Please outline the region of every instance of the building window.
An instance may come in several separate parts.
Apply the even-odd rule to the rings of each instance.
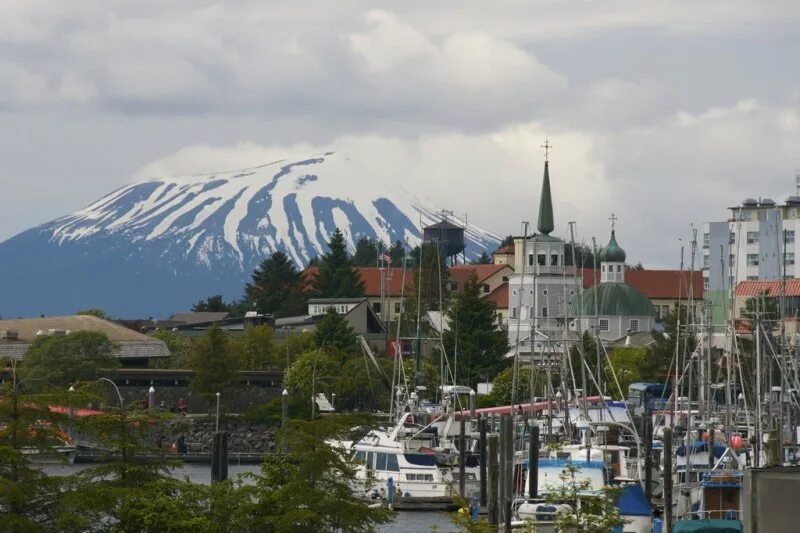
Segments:
[[[704,248],[708,248],[710,244],[710,234],[708,233],[704,233],[703,240],[703,246]]]
[[[574,296],[576,293],[577,292],[573,289],[572,288],[569,292],[570,296]]]
[[[533,266],[534,262],[533,255],[532,253],[528,255],[528,266]]]
[[[746,280],[747,279],[749,281],[757,281],[759,279],[758,276],[747,276]]]
[[[792,252],[790,253],[784,253],[784,261],[785,265],[794,265],[795,263],[794,257],[794,253]]]
[[[704,256],[703,261],[703,267],[704,269],[708,269],[709,267],[709,256]]]
[[[795,231],[791,230],[787,230],[785,233],[785,242],[788,243],[794,243],[795,241]]]
[[[638,332],[639,330],[639,320],[637,319],[631,319],[630,322],[630,329],[632,333]]]
[[[750,266],[758,266],[759,264],[759,258],[758,254],[747,254],[747,265]]]
[[[548,293],[548,288],[547,290],[546,288],[542,290],[542,294],[545,296],[546,296],[550,293]]]
[[[704,291],[709,291],[710,289],[710,281],[706,279],[705,281],[704,279]]]
[[[381,311],[381,304],[380,302],[376,302],[372,304],[373,309],[375,313],[380,313]]]
[[[450,282],[449,286],[449,290],[452,291],[457,291],[458,289],[458,282],[452,281],[454,282]]]
[[[608,332],[609,330],[609,320],[607,319],[599,319],[599,331],[604,332]]]
[[[514,306],[511,310],[511,317],[513,318],[517,318],[517,308],[515,307]]]
[[[548,317],[548,309],[545,305],[543,308],[542,306],[542,317]]]
[[[747,244],[757,244],[759,241],[759,233],[757,232],[747,232]]]
[[[483,292],[485,293],[489,293],[490,291],[490,285],[488,284],[483,284]]]
[[[551,266],[558,266],[558,254],[551,254]]]
[[[617,273],[620,273],[622,270],[622,265],[617,265],[616,268]]]
[[[604,272],[606,271],[606,267],[603,263],[603,265],[601,265],[601,271]]]
[[[516,290],[518,289],[514,289],[513,291],[513,295],[516,296],[518,291]]]
[[[537,260],[538,258],[538,262],[539,266],[546,266],[546,255],[544,254],[539,254]]]
[[[395,302],[394,305],[394,311],[397,315],[398,314],[401,312],[401,303],[399,302]]]
[[[729,237],[729,242],[730,244],[734,244],[736,241],[736,235],[734,232],[730,232]]]

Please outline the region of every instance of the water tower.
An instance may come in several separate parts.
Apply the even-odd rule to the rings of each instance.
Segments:
[[[450,259],[450,264],[456,264],[458,256],[462,255],[462,262],[465,262],[465,228],[448,221],[448,215],[452,215],[452,212],[441,211],[441,221],[423,228],[423,242],[429,244],[437,244],[442,255],[446,258]]]

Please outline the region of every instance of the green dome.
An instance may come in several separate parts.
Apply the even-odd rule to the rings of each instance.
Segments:
[[[624,283],[603,283],[584,291],[582,301],[583,305],[581,310],[581,298],[574,298],[570,306],[570,315],[575,316],[579,314],[583,316],[590,316],[596,313],[600,316],[656,316],[656,311],[649,299],[639,291],[633,287]],[[598,298],[597,312],[595,310],[594,298]]]
[[[607,246],[600,251],[598,259],[602,262],[615,262],[624,263],[626,258],[626,252],[617,244],[615,236],[615,232],[613,229],[611,233],[611,238]]]

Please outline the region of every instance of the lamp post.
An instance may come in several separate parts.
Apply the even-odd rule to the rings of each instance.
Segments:
[[[215,431],[219,432],[219,428],[220,406],[220,401],[221,393],[217,391],[216,396],[216,412]]]

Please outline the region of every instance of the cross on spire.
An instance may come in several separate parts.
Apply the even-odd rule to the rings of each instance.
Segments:
[[[545,149],[545,162],[547,162],[549,158],[549,153],[550,149],[554,146],[548,141],[550,140],[546,139],[545,143],[540,147]]]
[[[609,219],[611,222],[611,228],[613,232],[615,229],[615,222],[620,219],[612,212],[611,217],[610,215]]]

